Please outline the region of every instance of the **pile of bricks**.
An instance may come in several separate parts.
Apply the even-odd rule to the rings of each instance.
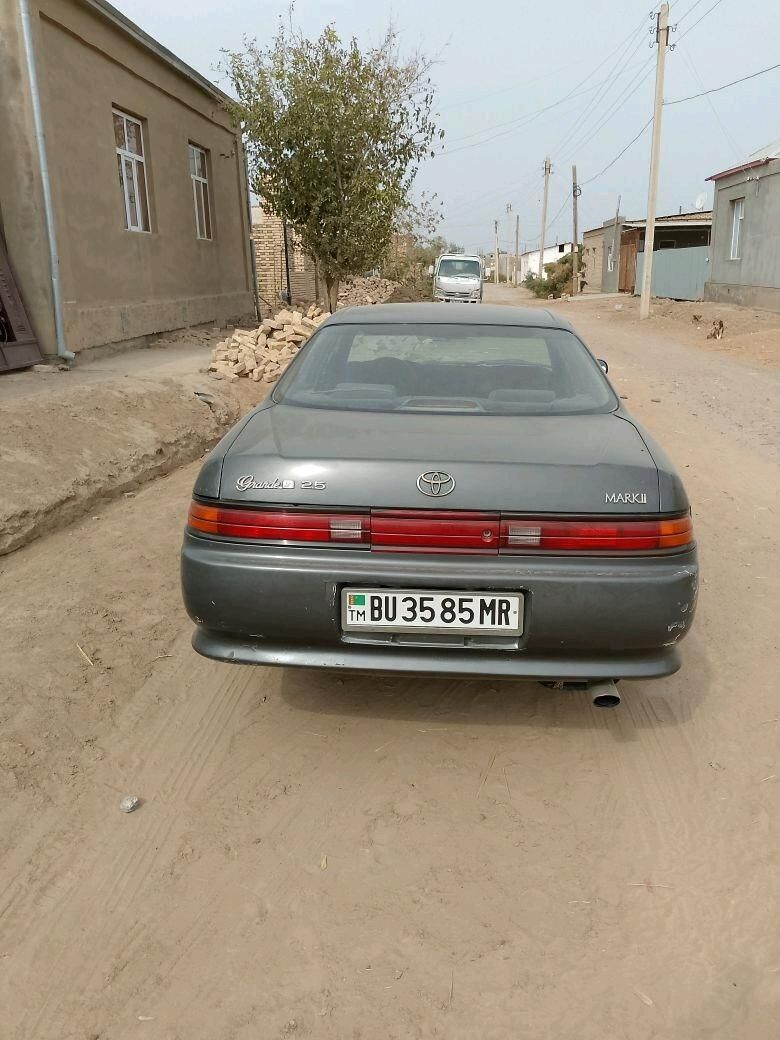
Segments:
[[[233,382],[242,377],[250,378],[257,382],[273,383],[279,378],[305,341],[331,314],[314,305],[305,312],[293,310],[281,310],[272,318],[267,318],[255,329],[235,329],[229,338],[219,342],[214,349],[212,362],[209,366],[209,373],[215,378]]]
[[[338,304],[340,308],[345,307],[378,304],[385,302],[399,286],[395,281],[378,277],[356,277],[345,282],[341,285],[338,296]]]

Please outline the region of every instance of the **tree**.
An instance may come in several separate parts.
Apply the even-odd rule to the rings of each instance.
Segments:
[[[420,163],[431,151],[437,131],[431,112],[434,94],[429,75],[431,62],[420,54],[402,60],[395,31],[389,27],[378,47],[362,52],[354,38],[345,46],[331,25],[315,40],[306,40],[297,29],[281,26],[271,47],[262,50],[255,41],[245,41],[245,51],[226,53],[226,66],[237,101],[228,106],[234,121],[244,132],[251,189],[296,232],[305,250],[316,260],[324,278],[331,308],[335,308],[340,280],[378,265],[387,252],[398,214],[412,206],[410,192]]]
[[[525,284],[538,298],[547,298],[551,295],[557,298],[562,294],[571,292],[572,282],[572,275],[573,253],[568,253],[555,262],[544,265],[545,277],[539,278],[529,270],[525,280]],[[577,247],[577,272],[584,270],[585,266],[582,256],[582,247]]]

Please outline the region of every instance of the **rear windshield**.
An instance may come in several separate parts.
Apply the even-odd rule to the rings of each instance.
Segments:
[[[313,337],[279,383],[272,399],[294,406],[368,411],[435,412],[487,414],[578,414],[614,411],[618,403],[598,364],[575,336],[566,330],[505,326],[382,324],[364,326],[347,324],[326,326]]]
[[[456,277],[479,278],[481,271],[481,266],[479,260],[467,259],[458,259],[450,258],[441,260],[439,264],[438,273],[439,277]]]

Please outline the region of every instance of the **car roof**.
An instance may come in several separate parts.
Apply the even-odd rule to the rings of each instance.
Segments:
[[[571,330],[572,326],[566,319],[543,308],[518,307],[495,305],[455,303],[399,303],[349,307],[337,311],[322,325],[340,324],[451,324],[556,328]]]

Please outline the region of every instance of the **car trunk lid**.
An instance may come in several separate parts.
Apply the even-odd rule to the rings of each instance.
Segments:
[[[652,458],[636,427],[618,414],[552,416],[458,415],[327,410],[278,405],[259,410],[245,425],[229,449],[223,464],[219,497],[224,501],[316,508],[333,507],[580,514],[645,514],[659,511],[658,474]]]

